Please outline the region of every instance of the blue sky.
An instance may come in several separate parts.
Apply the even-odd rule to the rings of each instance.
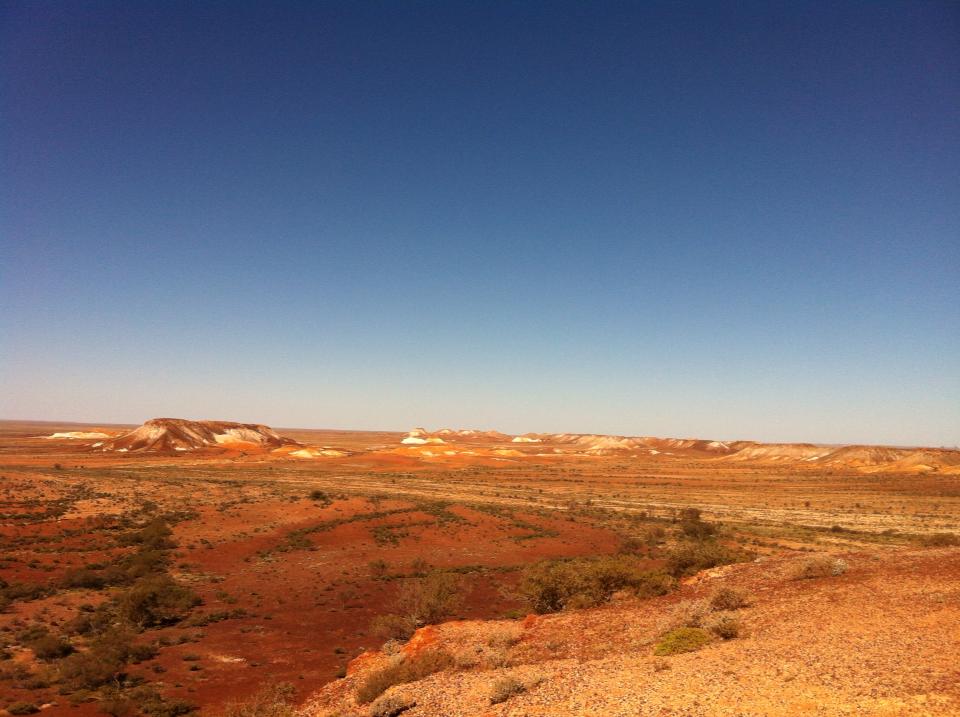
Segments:
[[[955,3],[952,2],[510,3],[485,2],[199,3],[11,2],[0,9],[0,307],[0,418],[138,422],[157,415],[258,421],[283,426],[407,429],[413,425],[840,442],[954,445],[960,441],[960,12]]]

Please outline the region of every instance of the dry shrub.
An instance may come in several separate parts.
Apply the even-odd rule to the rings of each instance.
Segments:
[[[426,650],[418,654],[397,662],[370,674],[361,684],[357,691],[356,698],[359,703],[364,704],[371,702],[392,686],[418,681],[438,672],[448,669],[454,665],[454,660],[450,654],[442,650]]]
[[[136,583],[117,600],[119,615],[132,624],[142,627],[159,626],[173,624],[184,618],[201,600],[191,589],[180,585],[166,574],[157,574],[139,579]]]
[[[815,556],[806,559],[794,567],[789,576],[795,580],[810,579],[842,575],[847,571],[847,564],[844,560],[835,558],[828,556]]]
[[[498,704],[526,691],[527,687],[524,683],[510,676],[506,676],[497,680],[492,687],[490,695],[490,704]]]
[[[452,615],[462,605],[462,597],[460,591],[460,579],[458,575],[436,571],[427,574],[425,577],[406,581],[400,591],[397,604],[397,612],[417,626],[436,623]]]
[[[926,547],[947,547],[960,545],[960,535],[948,532],[941,532],[928,535],[922,536],[920,540],[921,544]]]
[[[727,640],[735,638],[739,636],[741,631],[741,624],[739,616],[735,613],[729,612],[721,612],[711,616],[706,622],[705,627],[716,636],[722,639]]]
[[[520,596],[532,610],[538,613],[548,613],[562,610],[593,607],[608,602],[615,592],[630,588],[638,597],[650,597],[666,594],[675,586],[675,581],[664,573],[645,569],[642,562],[628,554],[595,559],[585,559],[546,561],[527,567],[524,571],[518,590]]]
[[[393,641],[406,642],[415,633],[416,626],[412,620],[406,617],[394,614],[376,616],[371,622],[370,629],[373,634],[389,641]]]
[[[746,594],[738,589],[727,587],[722,587],[713,594],[710,600],[710,605],[713,610],[726,611],[739,609],[749,605],[749,600]]]
[[[678,604],[668,614],[662,626],[662,630],[670,630],[678,628],[700,628],[704,626],[711,612],[709,603],[704,600],[690,600]]]
[[[713,540],[696,540],[681,543],[667,553],[667,572],[677,578],[692,575],[702,570],[745,560],[750,556],[727,547]]]
[[[74,652],[74,648],[67,642],[61,638],[50,634],[45,634],[28,642],[27,646],[32,649],[37,659],[44,661],[51,661],[63,658]]]
[[[492,631],[487,640],[487,645],[494,649],[506,650],[519,642],[522,634],[522,628],[517,624],[498,627]]]
[[[294,717],[295,712],[293,702],[295,691],[293,685],[286,683],[279,683],[264,687],[247,700],[228,703],[221,713],[221,717]]]
[[[377,699],[371,706],[370,713],[371,717],[395,717],[403,712],[416,706],[416,702],[413,698],[399,695],[384,695]]]
[[[382,645],[381,650],[384,654],[390,656],[398,654],[402,648],[402,644],[400,641],[393,639],[389,639]]]

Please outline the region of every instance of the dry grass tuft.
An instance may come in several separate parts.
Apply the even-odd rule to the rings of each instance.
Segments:
[[[821,578],[841,575],[845,573],[847,569],[847,564],[844,560],[827,556],[815,556],[807,559],[795,566],[793,570],[790,574],[791,579],[796,580]]]

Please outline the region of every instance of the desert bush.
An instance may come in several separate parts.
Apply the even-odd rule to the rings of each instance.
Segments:
[[[139,627],[148,627],[173,624],[184,618],[192,608],[200,603],[198,596],[190,589],[182,586],[164,573],[140,579],[117,600],[118,611],[122,618]]]
[[[163,550],[145,549],[127,556],[122,560],[119,566],[105,571],[105,577],[110,584],[127,584],[139,578],[165,571],[169,565],[170,561],[169,553]]]
[[[34,653],[37,659],[44,661],[51,661],[63,658],[72,653],[74,649],[71,644],[59,637],[50,634],[46,634],[28,642],[26,644]]]
[[[356,698],[359,703],[364,704],[371,702],[392,686],[418,681],[431,675],[449,668],[455,664],[451,654],[441,650],[428,650],[399,661],[371,674],[362,682],[357,691]]]
[[[247,700],[228,703],[221,713],[221,717],[294,717],[295,713],[293,702],[295,691],[294,686],[286,682],[265,686]]]
[[[736,551],[731,549],[713,540],[703,540],[699,541],[687,541],[678,545],[667,554],[667,572],[678,578],[694,574],[702,570],[739,561],[747,557]]]
[[[371,717],[395,717],[405,711],[415,706],[416,702],[413,698],[405,696],[395,695],[381,695],[371,706],[370,713]]]
[[[108,583],[107,578],[103,571],[84,568],[77,568],[66,572],[61,581],[61,586],[67,589],[89,589],[98,590],[104,588]]]
[[[665,656],[695,651],[700,649],[711,641],[711,636],[709,632],[701,628],[691,627],[681,627],[670,631],[664,635],[655,647],[654,654],[658,656]]]
[[[624,589],[632,589],[639,597],[650,597],[664,594],[674,587],[674,581],[668,576],[660,572],[645,570],[637,559],[626,554],[592,560],[587,559],[547,561],[531,565],[524,570],[518,589],[519,594],[532,610],[538,613],[554,612],[569,608],[593,607],[607,602],[615,592]]]
[[[948,532],[940,532],[921,537],[921,544],[926,547],[946,547],[960,545],[960,535]]]
[[[715,592],[710,599],[710,607],[715,610],[726,611],[739,609],[747,606],[749,602],[747,595],[743,592],[735,588],[726,587],[722,587]]]
[[[95,689],[111,682],[117,681],[124,671],[125,666],[130,657],[133,634],[128,630],[112,628],[94,640],[87,651],[74,653],[63,659],[59,664],[60,677],[65,684],[75,690],[86,689]]]
[[[680,527],[683,534],[689,538],[696,540],[704,540],[709,538],[715,536],[718,531],[718,527],[714,524],[702,520],[700,510],[696,508],[684,508],[680,514]]]
[[[741,631],[741,623],[738,615],[731,612],[721,612],[711,616],[706,622],[705,628],[721,639],[728,640],[738,637]]]
[[[35,704],[22,701],[18,701],[9,705],[5,710],[11,715],[28,715],[37,713],[41,710]]]
[[[795,580],[810,579],[842,575],[846,572],[847,566],[846,562],[841,559],[834,558],[829,556],[814,556],[807,559],[796,565],[792,570],[790,577]]]
[[[504,702],[513,697],[526,691],[526,687],[521,681],[509,676],[498,679],[492,686],[490,696],[490,704],[498,704]]]
[[[131,717],[135,715],[142,715],[146,717],[180,717],[197,710],[197,706],[185,700],[177,699],[167,700],[152,687],[148,685],[142,685],[126,690],[115,686],[102,690],[99,705],[101,711],[113,717]]]
[[[370,629],[373,634],[384,639],[396,641],[405,642],[412,636],[415,631],[416,627],[415,623],[409,618],[394,614],[376,616],[371,622]]]
[[[421,578],[406,581],[401,588],[397,601],[398,613],[417,626],[436,623],[453,614],[462,605],[462,597],[460,593],[460,579],[458,575],[438,571],[434,571]]]
[[[140,529],[121,535],[118,541],[121,545],[140,545],[142,550],[168,550],[177,546],[171,539],[172,532],[165,517],[157,517],[150,521]]]
[[[116,611],[112,605],[105,603],[96,608],[91,612],[82,612],[67,622],[64,627],[65,633],[76,635],[89,635],[102,633],[117,621]]]
[[[309,499],[313,501],[321,503],[325,508],[333,503],[333,501],[327,494],[327,493],[321,490],[314,490],[309,493]]]
[[[668,630],[685,627],[696,628],[703,627],[711,611],[709,603],[704,600],[689,600],[677,604],[667,615],[666,619],[661,625],[661,629]]]

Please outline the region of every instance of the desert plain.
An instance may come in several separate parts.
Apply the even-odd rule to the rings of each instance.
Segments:
[[[836,446],[569,434],[503,434],[496,431],[451,429],[378,432],[268,428],[254,425],[157,419],[141,426],[0,422],[0,704],[9,714],[86,715],[394,715],[960,715],[960,451],[947,448]]]

